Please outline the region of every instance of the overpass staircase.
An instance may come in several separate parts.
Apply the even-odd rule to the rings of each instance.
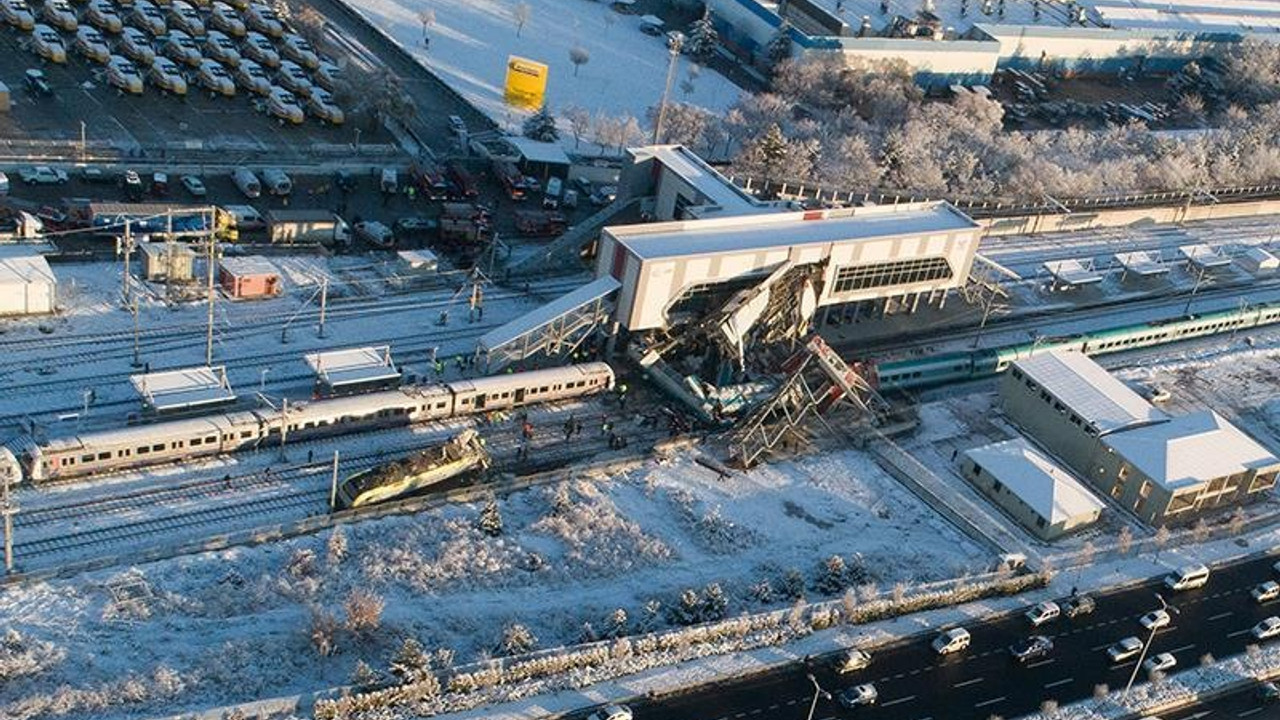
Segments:
[[[636,210],[644,198],[637,198],[624,202],[615,202],[603,208],[551,242],[540,252],[530,256],[511,266],[509,270],[511,277],[547,274],[563,274],[564,268],[571,268],[575,271],[580,269],[580,257],[583,248],[597,237],[601,229],[617,218]]]

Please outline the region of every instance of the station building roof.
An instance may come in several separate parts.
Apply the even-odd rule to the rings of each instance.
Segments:
[[[1009,440],[969,450],[964,454],[1004,485],[1037,514],[1051,525],[1076,517],[1101,510],[1105,505],[1069,473],[1057,465],[1023,438]]]
[[[762,202],[735,184],[683,145],[655,145],[628,149],[635,161],[653,159],[699,193],[726,215],[740,215],[771,211],[773,206]]]
[[[1249,470],[1260,470],[1280,466],[1280,461],[1262,446],[1214,411],[1205,410],[1175,417],[1166,422],[1133,429],[1104,438],[1103,442],[1153,481],[1171,490],[1192,486]]]
[[[1074,351],[1054,351],[1038,353],[1016,361],[1014,366],[1095,429],[1100,436],[1130,428],[1169,421],[1169,415],[1158,409],[1085,355]]]

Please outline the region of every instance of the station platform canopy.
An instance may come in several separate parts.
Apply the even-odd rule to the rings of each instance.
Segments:
[[[140,396],[146,410],[159,414],[171,413],[232,403],[238,398],[229,384],[224,366],[203,366],[192,368],[182,369],[135,375],[129,379]]]
[[[1188,261],[1202,270],[1221,267],[1231,264],[1231,258],[1224,254],[1220,249],[1207,244],[1195,244],[1191,245],[1179,246],[1179,253]]]
[[[488,332],[478,340],[478,351],[485,359],[490,372],[537,354],[555,356],[570,352],[594,329],[607,319],[611,308],[605,299],[622,286],[613,276],[603,276]]]
[[[1120,264],[1127,273],[1132,273],[1144,277],[1154,276],[1168,273],[1170,269],[1162,260],[1159,251],[1133,251],[1135,252],[1117,253],[1114,257],[1116,262]]]
[[[401,374],[392,361],[389,346],[383,345],[305,354],[305,360],[315,374],[317,385],[328,390],[335,390],[360,386],[392,383],[400,379]]]
[[[1092,262],[1075,259],[1045,262],[1043,266],[1046,272],[1053,276],[1055,285],[1080,286],[1100,283],[1104,277],[1092,267]]]

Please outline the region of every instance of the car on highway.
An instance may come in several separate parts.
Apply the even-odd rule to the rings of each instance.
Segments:
[[[377,247],[389,248],[395,244],[395,236],[393,231],[383,223],[376,221],[362,221],[354,224],[353,229],[357,238]]]
[[[1011,645],[1009,651],[1012,659],[1024,664],[1048,656],[1054,648],[1054,644],[1050,638],[1042,635],[1033,635]]]
[[[143,93],[143,80],[142,76],[134,64],[127,57],[113,55],[108,62],[106,73],[108,84],[117,89],[118,93],[139,95]]]
[[[133,170],[127,170],[121,178],[121,182],[127,198],[132,201],[137,201],[141,200],[144,194],[144,188],[141,180],[137,172]]]
[[[1122,662],[1138,655],[1142,651],[1143,645],[1142,641],[1135,637],[1130,636],[1118,641],[1109,647],[1106,652],[1112,663],[1117,663]]]
[[[253,94],[264,96],[269,95],[273,86],[268,75],[262,67],[252,60],[242,59],[239,65],[235,67],[233,73],[235,81],[240,88]]]
[[[229,36],[237,38],[244,38],[247,32],[247,27],[234,8],[222,2],[213,2],[209,17],[209,25],[213,28],[225,33]]]
[[[251,3],[249,7],[244,13],[245,21],[249,27],[275,39],[283,38],[285,30],[284,25],[271,7],[258,3]]]
[[[0,4],[0,14],[6,23],[22,31],[32,31],[35,26],[35,17],[25,0],[3,0]]]
[[[289,33],[282,39],[281,50],[284,56],[311,70],[319,69],[320,64],[320,57],[312,45],[304,38],[296,34]]]
[[[1164,584],[1173,591],[1180,591],[1194,589],[1204,586],[1208,581],[1210,574],[1209,568],[1201,564],[1194,564],[1180,568],[1164,578]]]
[[[1145,630],[1152,631],[1167,627],[1171,621],[1171,617],[1167,611],[1162,609],[1152,611],[1145,614],[1139,618],[1139,622]]]
[[[215,96],[233,97],[236,93],[236,86],[232,77],[222,65],[213,60],[206,59],[202,61],[197,71],[197,82]]]
[[[19,177],[24,184],[33,185],[66,184],[68,177],[65,171],[47,166],[34,166],[19,170]]]
[[[1280,598],[1280,583],[1273,581],[1268,581],[1255,586],[1251,591],[1251,595],[1256,603],[1265,603]]]
[[[207,189],[199,177],[192,175],[183,175],[180,179],[180,183],[187,192],[194,197],[203,198],[207,196]]]
[[[859,706],[874,705],[878,699],[878,691],[873,683],[865,683],[842,690],[837,696],[838,704],[847,709],[852,709]]]
[[[867,652],[863,650],[854,648],[848,651],[842,655],[835,668],[837,674],[844,674],[857,671],[865,668],[869,666],[871,661],[871,655]]]
[[[84,18],[87,22],[102,31],[113,34],[120,33],[124,26],[123,20],[110,0],[91,0],[86,8]]]
[[[1149,675],[1156,672],[1166,672],[1176,666],[1177,662],[1175,657],[1170,653],[1165,652],[1157,654],[1145,660],[1142,666],[1145,672]]]
[[[82,167],[79,174],[81,180],[86,183],[93,184],[103,184],[112,183],[114,179],[112,174],[105,171],[99,167],[90,165]]]
[[[248,32],[243,43],[244,56],[268,68],[278,68],[281,63],[281,58],[271,41],[265,36],[256,32]]]
[[[1259,622],[1251,628],[1251,632],[1254,637],[1259,640],[1264,640],[1273,638],[1280,634],[1280,618],[1274,616],[1270,616]]]
[[[1096,602],[1092,597],[1084,595],[1078,595],[1066,601],[1063,606],[1063,613],[1069,618],[1074,618],[1084,616],[1092,613],[1096,608]]]
[[[175,29],[169,31],[162,42],[162,50],[165,56],[178,63],[192,67],[197,69],[204,59],[195,39],[182,30]]]
[[[591,714],[586,720],[633,720],[633,714],[630,708],[625,705],[609,705]]]
[[[35,27],[32,35],[31,46],[34,52],[40,57],[50,62],[62,64],[67,62],[67,52],[61,36],[52,28],[46,25],[40,24]],[[30,73],[35,72],[40,73],[41,80],[47,89],[47,83],[43,79],[43,72],[28,70],[28,86],[31,87]],[[36,94],[53,94],[51,93],[41,93]]]
[[[143,31],[133,27],[126,27],[122,32],[119,48],[124,55],[145,67],[149,67],[154,61],[156,53],[148,35]]]
[[[99,63],[106,64],[111,56],[110,48],[96,28],[87,26],[82,26],[77,30],[74,48],[85,58]]]
[[[153,36],[158,37],[164,35],[167,31],[167,25],[163,11],[159,7],[148,0],[136,0],[129,16],[131,22],[133,26],[146,32]]]
[[[946,655],[961,651],[967,648],[972,640],[970,634],[965,628],[952,628],[941,633],[932,641],[931,646],[938,655]]]
[[[279,84],[297,96],[304,99],[310,97],[312,85],[309,76],[304,68],[291,60],[283,60],[280,64],[277,73]]]
[[[174,0],[169,8],[168,19],[171,25],[193,36],[200,36],[205,34],[206,30],[205,25],[198,11],[190,4],[181,0]]]
[[[148,79],[164,92],[182,96],[187,94],[188,88],[186,80],[178,66],[170,59],[163,57],[157,57],[153,63],[148,73]]]
[[[266,108],[269,115],[277,119],[280,124],[290,123],[295,124],[300,124],[304,121],[305,116],[302,108],[293,94],[283,88],[273,87],[266,99]]]
[[[205,55],[231,68],[237,67],[241,61],[239,49],[236,43],[226,34],[217,30],[212,30],[207,33],[204,42]]]
[[[1060,607],[1055,603],[1051,601],[1039,602],[1024,614],[1033,627],[1037,627],[1057,619],[1061,613]]]
[[[79,24],[76,12],[67,0],[46,0],[41,8],[40,15],[43,20],[51,26],[67,32],[73,32],[78,29]]]
[[[306,104],[307,111],[314,117],[323,122],[333,125],[342,125],[345,120],[345,114],[336,104],[331,94],[326,90],[313,86]]]

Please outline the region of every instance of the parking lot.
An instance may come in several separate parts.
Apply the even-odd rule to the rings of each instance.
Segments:
[[[379,126],[323,125],[311,118],[300,125],[286,127],[256,108],[254,101],[241,92],[231,98],[213,97],[197,88],[192,77],[191,90],[185,98],[165,95],[149,83],[141,96],[120,95],[106,83],[102,67],[69,50],[67,65],[46,63],[27,48],[29,35],[6,25],[0,29],[0,80],[11,89],[12,107],[8,113],[0,114],[0,138],[79,142],[82,121],[90,147],[104,143],[126,150],[145,149],[152,158],[161,150],[188,147],[220,148],[247,153],[323,144],[388,143],[392,138]],[[29,67],[43,70],[53,90],[53,97],[38,97],[24,90],[23,75]],[[74,36],[63,33],[67,46]],[[108,36],[109,44],[118,41]]]

